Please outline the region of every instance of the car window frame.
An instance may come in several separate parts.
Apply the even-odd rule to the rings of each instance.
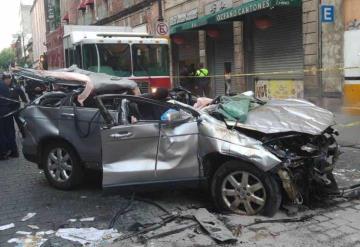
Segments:
[[[199,113],[195,111],[191,111],[190,109],[173,103],[167,102],[162,102],[152,99],[144,98],[144,97],[128,95],[110,94],[107,94],[103,95],[95,96],[95,100],[97,104],[101,114],[105,120],[105,125],[106,128],[110,128],[114,126],[119,126],[119,124],[117,124],[113,118],[109,113],[108,109],[104,106],[102,100],[108,98],[118,98],[122,100],[127,99],[131,101],[141,102],[144,103],[148,103],[160,106],[161,107],[167,107],[178,111],[183,110],[187,112],[193,116],[195,118],[199,117]],[[160,123],[158,124],[164,123],[163,121],[159,120],[143,120],[140,122],[155,123]]]

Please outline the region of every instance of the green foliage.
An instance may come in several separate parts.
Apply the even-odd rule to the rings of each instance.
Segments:
[[[10,48],[4,48],[0,53],[0,70],[7,70],[10,63],[14,61],[15,59],[15,52]]]

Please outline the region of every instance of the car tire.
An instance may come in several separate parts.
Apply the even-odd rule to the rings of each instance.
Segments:
[[[211,182],[211,191],[214,202],[218,209],[222,211],[248,215],[252,215],[259,214],[271,217],[275,215],[279,208],[281,203],[282,197],[281,191],[278,184],[272,174],[267,173],[260,170],[251,164],[236,160],[232,160],[224,163],[215,173]],[[243,182],[243,177],[245,178]]]
[[[43,152],[42,159],[42,166],[44,170],[45,175],[50,184],[54,187],[58,189],[65,190],[70,190],[75,188],[82,183],[84,172],[81,166],[79,157],[73,148],[69,145],[63,142],[56,142],[47,144]]]

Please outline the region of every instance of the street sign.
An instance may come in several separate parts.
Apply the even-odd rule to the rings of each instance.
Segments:
[[[322,5],[321,8],[321,22],[329,23],[333,23],[335,19],[335,10],[334,5]]]
[[[159,36],[168,36],[169,34],[169,27],[167,23],[163,22],[158,22],[156,26],[156,34]]]

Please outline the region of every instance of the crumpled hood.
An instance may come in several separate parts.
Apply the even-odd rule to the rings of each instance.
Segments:
[[[245,123],[237,123],[238,127],[259,131],[268,134],[294,131],[295,132],[305,133],[313,135],[319,135],[330,126],[335,125],[335,118],[333,113],[325,109],[319,107],[305,100],[291,99],[287,99],[285,100],[271,100],[265,104],[254,109],[249,112]],[[236,122],[227,122],[228,125],[233,126]]]

